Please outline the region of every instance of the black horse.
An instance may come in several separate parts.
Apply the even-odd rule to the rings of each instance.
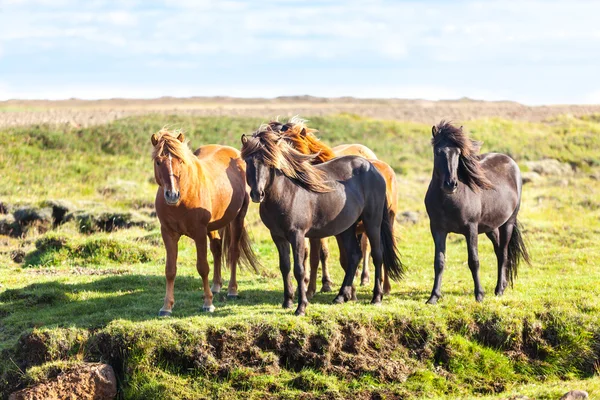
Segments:
[[[479,233],[485,233],[493,244],[498,263],[498,276],[495,294],[499,296],[503,294],[508,282],[512,285],[517,275],[517,267],[521,259],[529,263],[529,256],[520,232],[517,216],[520,206],[522,183],[519,167],[509,156],[496,153],[478,154],[482,143],[471,140],[463,131],[462,126],[458,128],[442,120],[438,125],[432,127],[434,159],[433,175],[425,199],[425,204],[430,220],[431,233],[435,244],[435,257],[434,261],[435,275],[434,286],[427,304],[435,304],[441,296],[441,283],[445,262],[445,249],[447,234],[451,232],[463,234],[466,238],[468,253],[468,263],[474,282],[474,293],[477,301],[483,301],[484,293],[479,280],[478,237]]]
[[[242,157],[246,163],[246,173],[252,200],[260,203],[260,217],[270,232],[279,254],[279,260],[284,286],[284,308],[290,308],[293,303],[293,289],[290,279],[290,243],[293,251],[295,277],[298,284],[298,305],[295,315],[304,315],[307,304],[303,261],[305,257],[305,238],[321,238],[336,236],[342,255],[345,278],[334,303],[342,303],[355,298],[352,282],[361,256],[360,244],[356,235],[356,227],[359,221],[363,222],[366,234],[372,247],[371,253],[375,267],[375,281],[372,304],[380,304],[382,299],[382,262],[391,279],[399,279],[403,273],[403,267],[398,256],[388,215],[385,180],[373,165],[364,158],[355,156],[341,157],[320,165],[310,165],[315,155],[304,155],[296,150],[268,125],[263,125],[250,137],[242,136]]]

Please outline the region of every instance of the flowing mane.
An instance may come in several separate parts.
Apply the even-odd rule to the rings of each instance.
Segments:
[[[316,154],[302,154],[286,141],[279,131],[272,128],[270,124],[264,124],[250,137],[245,137],[246,139],[242,147],[241,154],[241,158],[246,158],[255,154],[268,166],[279,170],[287,177],[291,179],[302,187],[311,191],[319,193],[331,192],[332,188],[325,182],[326,177],[324,172],[315,168],[312,164],[317,156]]]
[[[485,175],[483,170],[479,162],[480,158],[479,152],[483,142],[473,140],[469,138],[467,134],[463,132],[462,126],[458,128],[454,126],[449,122],[442,120],[435,128],[435,133],[432,139],[432,146],[436,148],[444,144],[459,148],[461,152],[458,173],[460,179],[474,191],[492,189],[494,186]]]
[[[318,130],[309,128],[305,125],[307,121],[297,116],[293,116],[287,123],[282,123],[277,120],[269,122],[268,126],[274,131],[278,133],[298,151],[303,154],[315,154],[316,156],[312,162],[316,164],[322,163],[330,160],[336,157],[332,149],[319,140],[314,134]]]
[[[180,159],[185,164],[190,164],[195,157],[188,145],[188,141],[181,142],[179,136],[184,134],[181,130],[173,130],[171,131],[166,128],[163,128],[153,136],[153,141],[156,137],[157,142],[153,149],[152,156],[153,159],[166,156],[169,154],[173,157]]]

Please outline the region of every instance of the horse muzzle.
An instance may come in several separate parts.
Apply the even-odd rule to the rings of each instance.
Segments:
[[[168,205],[176,205],[179,203],[180,199],[180,191],[165,190],[164,195],[165,200]]]
[[[250,194],[251,200],[255,203],[260,203],[264,200],[265,196],[265,194],[263,190],[258,191],[252,190],[251,190]]]
[[[458,186],[458,182],[453,180],[454,181],[444,181],[442,187],[443,191],[448,194],[453,194],[457,192]]]

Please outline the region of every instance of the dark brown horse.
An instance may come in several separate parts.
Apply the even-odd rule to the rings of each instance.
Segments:
[[[522,238],[517,219],[521,197],[522,182],[519,168],[515,161],[506,155],[495,153],[479,154],[482,143],[471,140],[463,131],[462,125],[459,129],[447,122],[443,121],[432,127],[434,159],[433,175],[425,199],[425,203],[430,220],[431,233],[435,244],[435,278],[432,293],[427,303],[435,304],[441,296],[441,283],[445,262],[445,250],[446,240],[448,232],[459,233],[465,235],[468,251],[468,263],[474,282],[474,293],[477,301],[483,301],[484,293],[479,279],[478,234],[485,233],[493,244],[498,263],[498,276],[495,295],[502,295],[508,283],[512,284],[517,275],[517,267],[521,258],[529,264],[529,256]]]
[[[244,162],[240,159],[238,150],[227,146],[213,145],[202,146],[193,153],[185,142],[183,132],[162,130],[152,136],[155,179],[159,186],[155,202],[156,212],[161,224],[161,232],[167,255],[165,272],[166,278],[166,295],[159,316],[171,316],[174,300],[174,282],[177,270],[178,241],[183,234],[195,240],[197,252],[197,270],[203,280],[204,294],[203,310],[210,312],[214,311],[213,294],[220,292],[222,283],[221,274],[222,257],[229,265],[231,273],[228,290],[228,297],[237,297],[236,267],[238,260],[250,265],[256,270],[258,264],[252,251],[247,233],[244,227],[244,220],[249,203],[249,198],[246,188]],[[211,291],[208,278],[209,268],[207,257],[207,238],[210,238],[210,247],[214,260],[213,286]]]
[[[317,138],[314,133],[318,131],[307,127],[304,120],[297,116],[284,123],[277,121],[270,121],[269,126],[280,134],[297,150],[303,154],[315,154],[312,164],[319,164],[341,156],[349,155],[360,156],[369,160],[382,175],[386,182],[386,192],[390,222],[393,231],[397,206],[397,186],[395,172],[389,165],[382,161],[377,159],[376,155],[366,146],[358,144],[347,144],[331,148]],[[310,239],[310,277],[306,295],[310,301],[316,291],[316,285],[319,263],[322,265],[322,292],[330,292],[332,284],[327,264],[329,252],[326,239]],[[364,232],[362,225],[360,223],[356,232],[361,235],[361,247],[363,266],[361,281],[361,285],[367,285],[370,279],[368,267],[369,253],[368,239]],[[383,294],[389,294],[391,290],[389,278],[384,272],[383,277]],[[343,267],[346,263],[340,259],[340,263]],[[340,257],[344,257],[344,253],[340,252]]]
[[[362,221],[372,249],[371,253],[375,269],[375,281],[372,303],[379,304],[382,299],[382,262],[391,279],[401,278],[403,267],[398,257],[388,216],[385,180],[373,165],[362,157],[352,156],[341,157],[319,165],[310,164],[315,155],[305,155],[296,150],[277,132],[268,125],[264,125],[250,137],[242,136],[242,156],[246,163],[246,174],[252,200],[260,203],[260,217],[270,231],[279,253],[279,260],[284,286],[284,309],[293,305],[293,290],[290,279],[290,243],[293,251],[294,265],[294,275],[298,284],[298,305],[295,315],[303,315],[308,304],[304,277],[305,237],[318,239],[335,235],[346,262],[344,282],[334,302],[341,303],[355,298],[352,284],[361,255],[360,245],[356,235],[357,224]]]

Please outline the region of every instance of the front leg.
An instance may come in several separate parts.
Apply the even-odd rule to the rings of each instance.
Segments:
[[[161,233],[166,251],[166,263],[165,267],[166,287],[166,293],[163,306],[159,312],[159,316],[170,316],[172,313],[172,308],[174,305],[174,283],[177,271],[178,242],[180,238],[180,235],[161,226]]]
[[[282,276],[284,289],[284,298],[282,306],[284,308],[291,308],[293,305],[293,288],[291,284],[290,275],[290,244],[284,237],[276,236],[271,236],[277,248],[279,257],[279,265]]]
[[[481,286],[479,276],[478,242],[478,231],[476,225],[471,225],[466,235],[465,235],[467,244],[468,254],[468,264],[471,271],[474,283],[474,292],[476,301],[481,302],[484,297],[484,292]]]
[[[320,260],[321,248],[321,239],[309,239],[310,247],[309,251],[310,273],[310,277],[307,292],[307,298],[311,300],[316,291],[316,285],[318,274],[318,269]]]
[[[295,232],[290,235],[290,240],[292,247],[294,263],[294,273],[298,286],[297,295],[298,293],[298,306],[295,312],[295,315],[305,315],[305,311],[308,304],[304,277],[305,277],[304,265],[305,253],[305,240],[303,232]]]
[[[433,289],[430,297],[426,303],[429,304],[436,304],[441,296],[441,289],[442,277],[445,265],[445,258],[446,244],[447,232],[435,229],[431,226],[431,232],[435,246],[434,267],[435,275]]]

